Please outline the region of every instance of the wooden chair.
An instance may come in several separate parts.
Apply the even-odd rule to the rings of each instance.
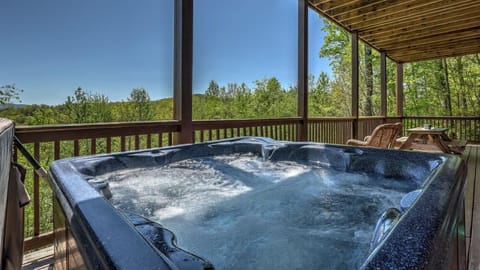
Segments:
[[[398,122],[399,123],[394,123],[384,124],[380,125],[375,128],[370,136],[366,136],[364,140],[350,139],[346,142],[347,145],[360,146],[365,146],[385,148],[394,148],[396,139],[401,132],[402,128],[402,123]]]

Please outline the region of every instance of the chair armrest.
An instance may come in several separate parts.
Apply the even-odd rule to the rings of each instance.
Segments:
[[[448,143],[448,147],[450,151],[456,154],[462,154],[465,149],[467,142],[468,141],[462,140],[458,140],[454,139],[454,140],[446,143]]]
[[[347,145],[358,146],[365,146],[368,144],[364,141],[355,139],[350,139],[349,140],[348,139],[346,143]]]
[[[399,148],[405,143],[408,138],[409,137],[399,137],[401,138],[397,138],[394,143],[394,148]]]

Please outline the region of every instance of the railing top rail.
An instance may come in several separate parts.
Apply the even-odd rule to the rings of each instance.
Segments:
[[[311,122],[350,122],[356,119],[357,118],[351,117],[317,117],[313,118],[309,118],[308,121]]]
[[[445,120],[480,120],[480,116],[403,116],[404,119],[426,119]]]
[[[49,125],[39,126],[20,126],[16,127],[16,135],[23,143],[55,141],[80,139],[89,138],[100,138],[118,136],[124,136],[144,134],[159,132],[180,132],[180,121],[150,121],[148,122],[132,122],[110,123],[88,124]]]
[[[301,123],[301,118],[295,117],[291,117],[289,118],[285,118],[263,119],[239,119],[217,120],[196,120],[192,122],[193,127],[194,129],[211,128],[234,128],[241,127],[260,126],[271,125],[292,124]]]
[[[383,116],[361,116],[360,115],[359,120],[382,120],[386,118]]]

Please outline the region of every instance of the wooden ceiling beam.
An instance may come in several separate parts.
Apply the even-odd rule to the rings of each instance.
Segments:
[[[466,40],[459,42],[455,43],[447,42],[441,42],[429,45],[430,46],[413,46],[406,48],[390,50],[386,52],[392,55],[399,55],[397,56],[406,55],[404,56],[410,55],[419,54],[427,52],[437,52],[446,51],[459,50],[459,51],[463,48],[480,47],[480,37],[476,37],[478,38]]]
[[[322,2],[326,2],[325,1],[317,0],[308,0],[309,4],[312,6],[316,6],[322,3]]]
[[[480,26],[473,29],[467,29],[459,31],[454,31],[447,34],[441,35],[435,35],[427,37],[412,39],[402,42],[397,41],[397,42],[393,41],[390,43],[381,45],[377,44],[376,45],[381,48],[387,48],[391,51],[392,50],[402,49],[405,48],[427,46],[431,44],[442,43],[456,43],[461,42],[465,40],[475,39],[480,37]]]
[[[446,16],[453,17],[461,17],[465,11],[466,12],[477,9],[480,9],[480,2],[472,5],[471,1],[466,0],[464,1],[459,1],[447,7],[437,6],[433,7],[427,6],[413,10],[402,10],[398,12],[386,14],[381,16],[371,17],[364,20],[358,20],[354,22],[340,21],[341,23],[354,30],[363,31],[389,25],[395,25],[406,22],[419,21],[430,23],[430,21]]]
[[[361,1],[357,1],[356,3],[352,3],[351,5],[339,7],[328,11],[329,15],[334,16],[341,19],[341,16],[346,14],[350,15],[357,14],[357,16],[361,16],[363,14],[368,12],[372,12],[388,7],[399,5],[405,2],[414,2],[418,0],[403,0],[405,1],[397,0],[386,0],[384,1],[369,1],[365,2]],[[442,0],[437,0],[440,1]]]
[[[326,17],[350,32],[358,32],[359,39],[363,41],[374,49],[384,51],[393,61],[406,62],[475,53],[480,53],[480,1],[476,0],[335,0],[309,0],[310,6]]]
[[[406,27],[392,28],[383,29],[376,32],[369,31],[366,33],[360,32],[362,37],[369,40],[374,43],[379,44],[383,43],[388,42],[393,39],[403,38],[408,40],[409,39],[430,35],[439,35],[453,31],[456,31],[464,29],[468,29],[473,27],[480,26],[480,13],[473,15],[464,17],[457,20],[453,25],[449,19],[443,21],[439,21],[433,25],[429,25],[418,29],[418,25],[410,25]]]
[[[343,0],[333,0],[329,1],[316,1],[317,3],[313,5],[325,12],[330,12],[336,9],[342,8],[349,7],[356,4],[356,2],[359,2],[364,4],[370,2],[369,0],[351,0],[347,1]]]
[[[446,57],[452,57],[464,55],[474,54],[480,52],[480,45],[478,46],[466,47],[461,50],[454,50],[452,49],[440,51],[428,52],[414,54],[406,55],[402,55],[404,56],[398,55],[392,56],[399,62],[414,62],[430,60]]]
[[[391,15],[398,13],[402,11],[406,11],[415,12],[419,9],[426,6],[431,7],[442,5],[448,0],[433,0],[424,3],[420,1],[415,1],[407,0],[393,3],[387,3],[387,1],[376,2],[376,6],[365,6],[364,8],[356,9],[351,10],[341,14],[331,14],[339,20],[344,22],[347,24],[351,24],[354,22],[365,21],[383,16]]]
[[[422,48],[430,46],[436,46],[436,44],[457,44],[457,46],[459,46],[464,42],[469,40],[473,40],[478,38],[478,34],[477,36],[471,35],[467,35],[467,34],[461,37],[444,39],[433,40],[430,42],[424,42],[404,44],[391,44],[387,46],[381,47],[387,49],[382,49],[390,52],[398,50],[407,49]]]
[[[411,36],[417,36],[428,35],[432,32],[442,33],[467,28],[471,28],[476,26],[480,26],[480,10],[470,10],[472,11],[465,12],[463,16],[448,15],[433,19],[429,21],[421,20],[412,21],[409,23],[404,23],[386,28],[378,29],[378,34],[372,34],[372,31],[365,32],[363,31],[359,31],[359,35],[364,38],[373,42],[377,42],[394,38],[398,36],[402,36],[408,40]]]

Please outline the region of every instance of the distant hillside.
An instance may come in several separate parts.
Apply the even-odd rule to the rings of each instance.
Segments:
[[[17,109],[15,108],[20,108],[25,107],[30,105],[27,104],[0,104],[0,110],[6,109],[8,108],[12,108]]]

